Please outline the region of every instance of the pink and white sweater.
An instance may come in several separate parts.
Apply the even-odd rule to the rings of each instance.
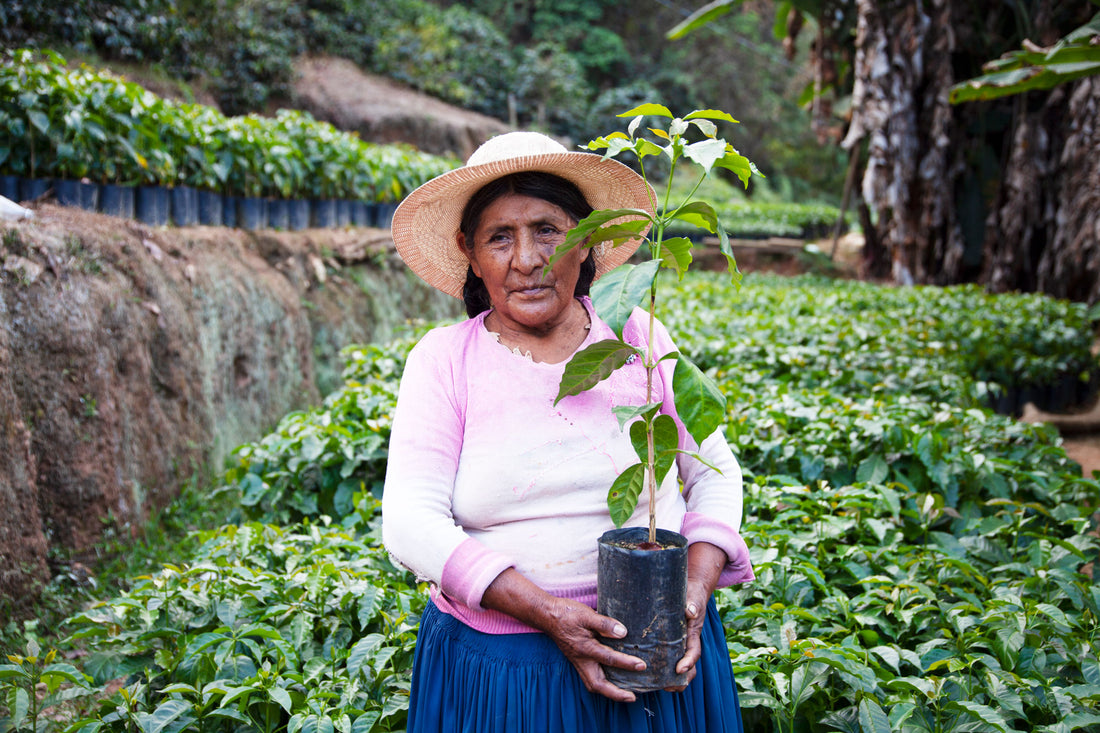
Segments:
[[[464,322],[430,331],[410,352],[401,383],[390,443],[383,503],[383,541],[394,559],[431,583],[435,605],[475,629],[491,634],[529,632],[534,629],[503,613],[480,607],[483,592],[500,573],[512,567],[552,594],[596,606],[597,537],[613,527],[606,504],[607,491],[617,474],[637,461],[628,433],[620,428],[612,407],[646,404],[645,369],[638,358],[589,391],[554,404],[565,364],[539,363],[515,354],[486,329],[484,313]],[[670,471],[658,492],[657,525],[683,533],[690,543],[704,541],[724,549],[729,560],[719,582],[721,586],[754,579],[747,547],[738,532],[742,513],[742,474],[720,430],[697,446],[671,409],[680,431],[680,448],[698,451],[720,473],[685,455],[677,459],[678,471]],[[646,312],[637,309],[624,329],[624,340],[644,348],[648,334]],[[581,348],[615,335],[583,298],[593,326]],[[673,360],[661,361],[653,402],[672,391]],[[655,323],[654,347],[658,356],[676,350],[664,326]],[[645,495],[627,526],[648,525]]]

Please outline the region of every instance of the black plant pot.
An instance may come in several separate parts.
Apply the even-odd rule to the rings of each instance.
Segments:
[[[201,190],[197,192],[197,206],[198,220],[200,224],[210,226],[222,226],[224,222],[223,213],[224,201],[224,197],[220,194],[209,191]]]
[[[391,228],[393,215],[397,207],[396,203],[389,202],[385,203],[379,203],[373,204],[373,226],[383,229],[387,229]]]
[[[230,195],[225,195],[223,201],[223,222],[224,226],[233,228],[238,226],[238,217],[237,213],[239,197]]]
[[[0,195],[14,202],[19,202],[19,184],[20,178],[15,175],[4,175],[0,177]]]
[[[285,230],[289,229],[289,212],[288,201],[284,199],[266,199],[266,206],[267,226],[274,229]]]
[[[53,182],[49,179],[31,178],[21,178],[19,188],[18,201],[27,202],[32,201],[44,195],[51,187]]]
[[[371,226],[371,213],[367,203],[359,200],[350,201],[351,225],[359,227]]]
[[[94,183],[82,181],[79,186],[80,194],[80,207],[87,211],[97,211],[99,199],[101,195],[101,185]]]
[[[311,223],[311,208],[309,200],[298,199],[288,201],[288,229],[295,231],[303,230],[309,228]]]
[[[607,679],[617,686],[637,692],[653,691],[684,684],[687,676],[675,673],[676,663],[683,657],[686,647],[686,621],[687,539],[680,534],[667,530],[657,529],[657,542],[662,549],[644,550],[634,548],[648,539],[648,528],[634,527],[607,531],[598,541],[597,611],[618,620],[628,629],[623,639],[605,639],[604,643],[617,650],[643,659],[648,667],[642,672],[604,667]]]
[[[135,203],[134,188],[127,186],[104,184],[101,189],[98,210],[106,214],[117,217],[131,219],[135,217]]]
[[[312,201],[313,226],[319,228],[333,228],[337,226],[337,212],[336,201],[331,199],[316,199]]]
[[[256,197],[243,197],[238,200],[237,207],[237,223],[240,228],[251,230],[263,229],[266,225],[266,208],[264,199]]]
[[[338,199],[336,202],[336,218],[338,227],[347,227],[351,222],[351,201],[344,199]]]
[[[135,204],[136,218],[141,222],[155,226],[164,226],[168,224],[170,216],[170,199],[169,190],[160,186],[141,186],[136,189]]]
[[[198,223],[198,191],[190,186],[179,186],[171,189],[171,205],[172,219],[176,226],[183,227],[192,226]]]
[[[61,205],[71,207],[79,207],[81,202],[80,183],[78,180],[66,179],[57,179],[54,183],[55,195],[57,202]]]

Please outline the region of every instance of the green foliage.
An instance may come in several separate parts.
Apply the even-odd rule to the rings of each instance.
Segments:
[[[397,396],[398,382],[407,352],[416,339],[412,336],[390,342],[386,347],[374,346],[352,347],[344,351],[348,360],[343,387],[327,397],[323,405],[314,410],[288,414],[273,432],[256,442],[240,446],[234,453],[237,462],[226,473],[226,482],[240,493],[241,511],[246,518],[285,523],[323,516],[336,517],[352,528],[361,520],[355,513],[357,495],[366,492],[381,497],[388,443]]]
[[[27,643],[25,654],[11,654],[7,656],[8,664],[0,664],[0,686],[4,693],[2,701],[8,712],[7,717],[0,717],[0,730],[29,731],[36,733],[47,730],[49,719],[42,716],[46,710],[65,702],[87,695],[91,692],[90,679],[69,663],[58,661],[57,650],[50,650],[43,654],[36,639],[32,638]],[[39,698],[40,685],[45,690],[45,698]]]
[[[1100,12],[1090,22],[1073,31],[1049,48],[1037,48],[1031,45],[1005,55],[1001,58],[987,63],[983,68],[986,74],[954,85],[950,90],[951,104],[977,100],[987,100],[1034,90],[1044,90],[1075,79],[1100,73]]]
[[[604,150],[606,159],[632,152],[645,179],[647,156],[667,157],[671,166],[670,179],[675,176],[678,163],[693,164],[701,170],[698,181],[685,198],[673,202],[671,184],[656,205],[654,214],[638,209],[597,210],[576,225],[550,259],[551,263],[573,248],[610,244],[615,247],[633,239],[642,239],[650,255],[648,263],[623,265],[593,287],[593,299],[598,311],[613,327],[619,339],[598,342],[577,353],[565,366],[557,401],[591,388],[627,362],[627,356],[636,352],[643,357],[649,385],[653,383],[658,357],[652,345],[653,323],[656,318],[658,269],[673,269],[681,280],[692,262],[692,241],[682,237],[665,238],[665,231],[674,223],[703,229],[718,236],[728,260],[730,276],[736,282],[740,278],[726,234],[712,205],[694,197],[699,187],[715,167],[730,170],[746,185],[757,168],[722,138],[718,138],[716,121],[737,122],[727,113],[715,110],[696,110],[679,119],[660,104],[643,104],[618,116],[632,118],[627,133],[616,132],[589,142],[589,150]],[[691,437],[699,444],[720,424],[726,400],[714,382],[682,354],[676,355],[675,382],[678,413]],[[679,452],[675,441],[670,445],[657,445],[658,408],[634,415],[645,428],[645,441],[634,441],[640,464],[644,466],[649,508],[649,542],[654,543],[658,465]],[[631,479],[629,491],[618,480],[609,490],[608,505],[616,527],[632,515],[640,495]],[[624,341],[622,328],[633,309],[644,303],[649,309],[649,335],[644,351]],[[648,128],[657,141],[636,135],[646,116],[669,119],[666,128]],[[687,133],[693,128],[703,139],[690,143]],[[654,403],[651,391],[645,403]]]
[[[832,232],[840,215],[839,208],[823,204],[805,204],[781,202],[766,202],[755,199],[744,201],[718,201],[711,199],[717,213],[730,237],[745,239],[757,239],[775,237],[814,239],[825,237]],[[668,232],[688,236],[696,236],[707,233],[703,229],[693,228],[684,223],[678,222],[669,227]],[[853,217],[850,213],[845,216],[843,230],[847,231]]]
[[[403,728],[416,625],[426,597],[412,578],[395,569],[375,538],[377,526],[360,539],[336,528],[308,523],[289,527],[247,523],[201,534],[202,546],[182,565],[171,565],[136,581],[130,592],[97,604],[72,619],[72,638],[95,648],[83,666],[100,683],[125,675],[128,685],[116,696],[102,701],[92,715],[76,722],[69,731],[183,730],[198,724],[204,731],[393,730]],[[376,519],[377,503],[364,498],[363,514]]]
[[[746,476],[744,535],[758,576],[751,584],[718,591],[719,605],[749,730],[936,731],[1085,731],[1100,724],[1100,591],[1085,570],[1100,557],[1093,512],[1100,503],[1100,483],[1081,476],[1049,427],[1019,423],[984,408],[989,388],[975,376],[995,362],[1034,376],[1090,360],[1091,323],[1081,307],[1047,298],[986,294],[975,288],[887,288],[853,282],[749,276],[736,294],[725,275],[695,272],[667,284],[669,323],[680,348],[713,377],[727,398],[725,432]],[[379,541],[375,500],[367,490],[380,479],[381,459],[356,460],[357,432],[386,431],[404,361],[419,332],[391,344],[348,349],[347,386],[307,420],[289,417],[274,435],[240,451],[242,465],[229,473],[240,485],[243,470],[281,489],[243,510],[266,521],[294,521],[327,501],[318,487],[337,484],[350,454],[358,487],[334,523],[317,514],[282,526],[252,522],[199,533],[169,552],[171,561],[79,613],[65,625],[72,637],[58,646],[84,648],[80,664],[52,669],[53,703],[80,702],[76,717],[55,705],[37,729],[134,730],[395,730],[403,728],[416,623],[425,601],[425,589],[391,564]],[[32,717],[31,677],[58,663],[27,647],[31,634],[17,642],[19,657],[0,668],[0,705],[26,722]],[[305,422],[329,443],[313,462],[303,460],[307,440],[293,433]],[[999,349],[979,354],[972,339],[984,328],[996,328]],[[641,467],[624,473],[623,490],[642,492]],[[99,685],[121,677],[124,689],[108,697]],[[352,405],[381,397],[368,411]]]
[[[799,69],[784,60],[778,43],[770,35],[771,22],[757,6],[740,7],[728,29],[708,35],[705,64],[692,44],[667,42],[663,32],[680,18],[676,9],[657,5],[643,12],[610,0],[534,0],[522,3],[482,0],[459,4],[445,0],[146,0],[60,2],[56,0],[13,0],[0,7],[0,39],[5,47],[60,48],[93,59],[130,64],[214,94],[220,109],[233,116],[268,111],[292,98],[293,60],[303,54],[329,54],[350,59],[366,71],[392,77],[459,106],[540,129],[581,141],[612,123],[613,113],[652,98],[672,99],[679,108],[711,106],[744,110],[753,128],[768,124],[777,134],[744,143],[743,152],[766,166],[781,195],[798,199],[835,198],[842,170],[841,153],[816,141],[806,126],[803,113],[788,99]]]
[[[973,406],[997,404],[997,396],[1013,391],[1060,410],[1084,402],[1094,383],[1098,362],[1091,352],[1093,321],[1085,305],[1026,293],[1007,297],[988,294],[976,286],[883,289],[869,284],[808,278],[795,280],[765,279],[769,286],[745,289],[735,304],[730,302],[725,287],[710,278],[698,278],[688,299],[676,300],[681,313],[676,329],[687,336],[679,346],[705,369],[717,369],[716,347],[727,340],[717,329],[730,328],[741,336],[721,346],[731,360],[750,366],[744,378],[750,382],[773,379],[796,388],[822,388],[847,396],[908,394],[921,399]],[[733,308],[736,317],[718,314]]]
[[[405,146],[375,146],[299,111],[279,110],[274,118],[253,114],[229,118],[204,105],[171,102],[110,74],[84,68],[68,70],[62,57],[50,53],[40,60],[29,50],[18,50],[6,55],[0,67],[0,117],[11,133],[0,140],[0,170],[17,175],[81,178],[86,176],[103,183],[186,184],[237,195],[308,198],[341,198],[387,201],[398,200],[414,187],[454,166],[456,161],[415,151]]]

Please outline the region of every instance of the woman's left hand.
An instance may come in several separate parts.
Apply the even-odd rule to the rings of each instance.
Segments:
[[[684,685],[666,688],[670,691],[683,691],[696,675],[696,664],[702,655],[701,634],[706,615],[707,603],[716,587],[721,571],[728,561],[725,551],[704,541],[690,545],[688,552],[688,573],[685,614],[687,621],[687,640],[685,653],[676,666],[677,673],[687,675]]]

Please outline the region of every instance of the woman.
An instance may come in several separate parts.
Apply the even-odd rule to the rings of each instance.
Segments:
[[[741,517],[741,473],[720,431],[695,447],[719,473],[688,457],[678,462],[682,493],[673,471],[658,492],[658,525],[681,532],[689,539],[688,650],[676,668],[691,680],[683,689],[635,695],[608,682],[600,665],[643,670],[642,660],[610,649],[600,640],[626,635],[619,621],[595,613],[596,539],[612,525],[606,504],[607,491],[618,472],[636,460],[627,432],[620,428],[611,406],[646,403],[645,371],[640,359],[620,369],[590,391],[554,403],[565,362],[587,344],[614,336],[593,310],[587,289],[595,278],[624,262],[639,244],[575,249],[549,267],[549,258],[571,228],[595,208],[653,208],[651,189],[623,164],[588,153],[573,153],[538,133],[516,132],[495,137],[477,149],[465,166],[430,181],[407,197],[394,216],[393,237],[403,260],[429,284],[465,301],[470,320],[429,332],[408,356],[395,413],[383,504],[383,538],[396,560],[431,582],[431,599],[418,632],[408,731],[740,731],[741,720],[723,632],[711,598],[714,588],[752,579],[747,550],[737,531]],[[643,347],[649,331],[639,310],[624,329],[624,338]],[[657,327],[654,343],[658,355],[675,350],[665,328]],[[659,390],[671,390],[671,369],[662,369]],[[646,524],[644,500],[629,525]]]

